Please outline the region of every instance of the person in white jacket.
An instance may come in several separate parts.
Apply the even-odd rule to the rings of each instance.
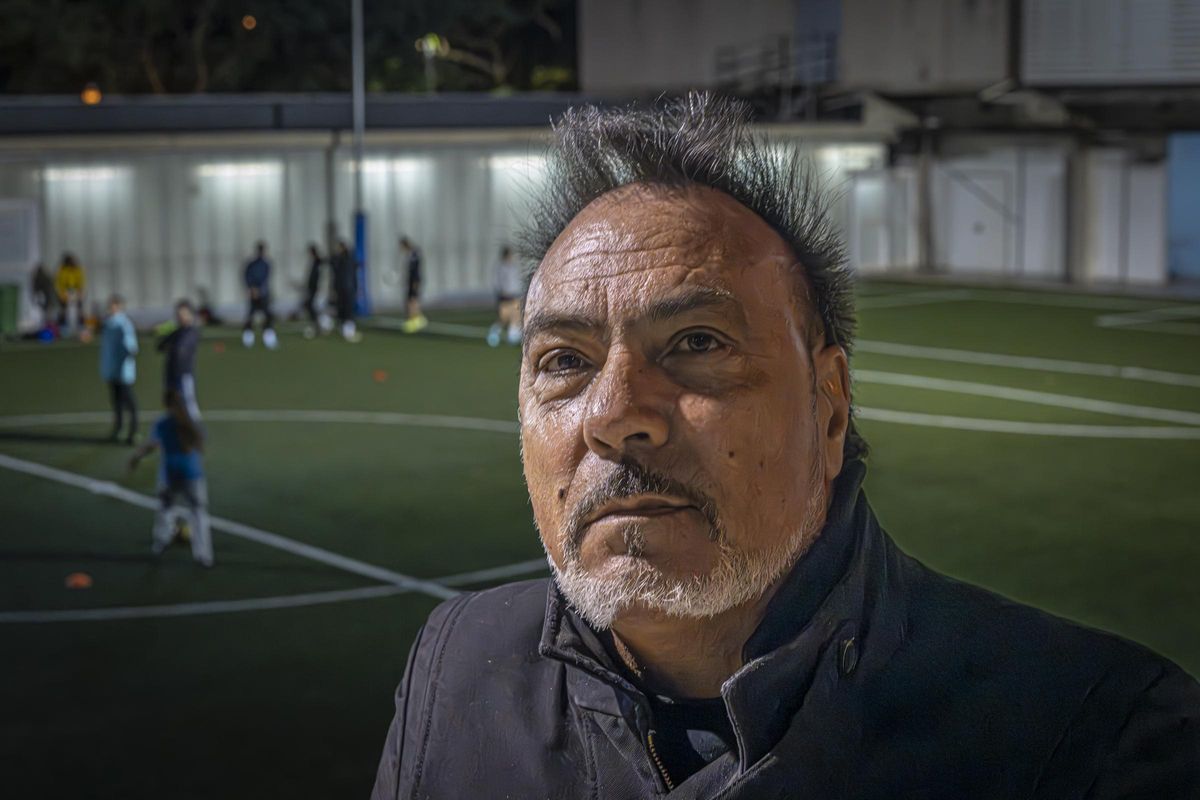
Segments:
[[[524,278],[510,246],[506,245],[501,248],[499,260],[493,265],[493,273],[497,302],[497,319],[490,328],[487,337],[488,344],[496,348],[501,342],[501,334],[507,329],[506,337],[509,344],[519,344],[521,340],[521,307],[524,290]]]
[[[133,445],[138,427],[136,398],[133,389],[136,378],[136,356],[138,352],[138,340],[134,325],[124,311],[124,302],[121,296],[114,294],[109,298],[108,309],[109,313],[102,326],[100,344],[100,374],[109,387],[114,419],[110,440],[115,441],[120,440],[125,410],[129,411],[129,426],[124,441]]]

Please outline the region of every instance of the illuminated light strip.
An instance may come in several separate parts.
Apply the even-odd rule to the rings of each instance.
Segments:
[[[196,174],[201,177],[210,178],[240,178],[274,176],[278,175],[282,170],[282,165],[277,162],[231,162],[229,163],[221,163],[201,164],[196,167]]]
[[[416,172],[430,168],[431,163],[428,159],[408,158],[380,159],[365,159],[362,163],[362,170],[364,174],[409,173]],[[359,168],[356,161],[351,161],[345,166],[349,171],[354,172]]]
[[[126,170],[110,166],[80,167],[49,167],[44,170],[45,179],[51,181],[94,181],[114,179],[124,174]]]

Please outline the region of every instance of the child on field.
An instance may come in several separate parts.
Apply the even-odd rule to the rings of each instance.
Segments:
[[[161,503],[156,515],[153,529],[152,552],[157,557],[169,546],[174,536],[173,518],[180,508],[190,523],[192,553],[195,560],[207,568],[214,564],[207,506],[207,491],[202,459],[203,431],[189,413],[181,391],[168,388],[164,400],[166,412],[154,425],[147,441],[136,450],[130,460],[130,470],[135,469],[142,458],[157,449],[162,450],[158,476],[158,493]]]

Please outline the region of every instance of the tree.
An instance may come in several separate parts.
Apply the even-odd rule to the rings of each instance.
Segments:
[[[132,3],[107,0],[0,0],[0,91],[12,93],[78,93],[87,82],[96,82],[105,92],[118,94],[271,91],[347,91],[350,87],[350,0],[141,0]],[[376,91],[422,91],[425,87],[423,59],[413,45],[418,38],[433,31],[448,40],[452,46],[438,66],[439,89],[477,91],[543,88],[572,88],[574,79],[574,1],[568,0],[428,0],[365,0],[367,82]],[[242,24],[246,16],[254,17],[255,25]]]

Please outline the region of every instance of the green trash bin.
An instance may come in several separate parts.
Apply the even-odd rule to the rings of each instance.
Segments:
[[[0,335],[8,335],[17,333],[19,317],[19,308],[20,288],[18,284],[0,284]]]

